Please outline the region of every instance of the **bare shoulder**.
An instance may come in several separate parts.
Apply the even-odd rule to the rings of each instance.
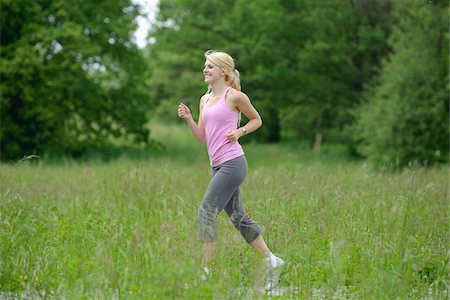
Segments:
[[[229,92],[229,103],[235,107],[246,103],[250,103],[250,99],[249,98],[246,94],[242,92],[232,88]]]
[[[204,107],[203,106],[206,100],[209,96],[209,94],[203,94],[205,95],[201,96],[200,101],[200,107]]]
[[[209,94],[206,94],[202,95],[200,99],[200,103],[204,103],[202,102],[206,101],[206,99],[207,99]]]

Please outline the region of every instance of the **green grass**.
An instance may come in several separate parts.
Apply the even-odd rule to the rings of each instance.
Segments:
[[[165,153],[149,152],[140,159],[133,159],[124,154],[108,162],[95,159],[81,163],[67,160],[58,164],[44,162],[1,165],[0,236],[0,298],[26,298],[109,299],[113,298],[156,299],[254,299],[256,295],[249,293],[258,283],[261,270],[260,257],[251,250],[228,221],[224,213],[220,216],[219,235],[213,278],[208,283],[197,284],[195,279],[202,245],[196,240],[197,209],[210,178],[210,173],[204,145],[198,145],[187,133],[186,127],[166,127],[152,124],[154,137],[166,144]],[[305,299],[351,298],[358,299],[446,299],[448,295],[449,269],[448,169],[444,167],[427,169],[415,168],[395,173],[377,172],[361,161],[353,161],[330,152],[318,155],[299,145],[256,145],[245,145],[249,167],[249,174],[242,188],[247,211],[264,229],[264,237],[270,248],[288,262],[279,284],[289,288],[282,298]]]

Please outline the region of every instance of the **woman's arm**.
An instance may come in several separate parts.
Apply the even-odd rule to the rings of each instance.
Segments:
[[[256,109],[252,105],[250,100],[247,95],[241,92],[236,91],[235,95],[232,96],[230,100],[230,104],[246,116],[249,120],[249,122],[236,130],[230,130],[227,135],[227,139],[230,141],[235,141],[244,135],[252,132],[258,129],[262,124],[262,120],[259,114]]]
[[[204,143],[206,139],[205,137],[205,133],[202,119],[201,114],[202,116],[203,100],[203,96],[200,100],[200,106],[199,113],[198,124],[194,121],[190,111],[188,107],[183,103],[180,103],[178,109],[178,116],[186,121],[192,133],[199,143]]]

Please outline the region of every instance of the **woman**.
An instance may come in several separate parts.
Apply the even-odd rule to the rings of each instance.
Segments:
[[[238,142],[239,138],[256,130],[262,125],[261,117],[251,103],[247,95],[241,92],[240,85],[239,73],[235,68],[235,63],[232,57],[225,52],[207,51],[205,55],[204,74],[204,81],[208,86],[208,93],[201,97],[198,124],[194,121],[189,109],[185,104],[180,103],[178,109],[178,116],[186,121],[196,139],[201,143],[206,142],[213,174],[199,209],[199,239],[204,241],[202,261],[205,276],[210,274],[209,266],[217,237],[217,219],[220,212],[224,209],[235,226],[249,245],[267,257],[267,280],[266,289],[270,290],[277,284],[281,269],[285,262],[271,253],[261,235],[262,228],[251,219],[244,209],[239,187],[248,173],[247,162],[241,146]],[[250,120],[245,126],[237,128],[241,112]]]

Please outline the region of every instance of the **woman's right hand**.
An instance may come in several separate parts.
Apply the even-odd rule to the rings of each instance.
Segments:
[[[191,118],[193,118],[192,117],[191,113],[189,109],[184,103],[180,103],[178,109],[178,116],[182,119],[187,120]]]

